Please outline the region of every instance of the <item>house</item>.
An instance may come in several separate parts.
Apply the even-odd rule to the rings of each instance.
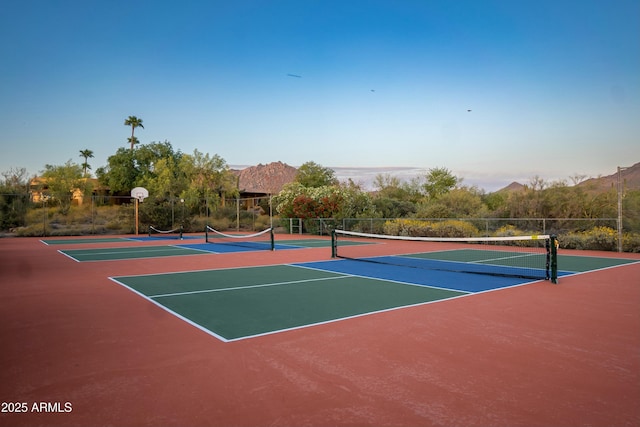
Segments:
[[[30,193],[32,202],[37,203],[47,200],[50,196],[49,185],[48,187],[47,178],[39,177],[34,177],[30,183]],[[102,186],[96,178],[82,178],[81,181],[84,186],[88,186],[92,189],[91,191],[92,195],[102,194],[109,191],[104,187]],[[75,188],[71,193],[71,202],[76,205],[80,206],[84,203],[85,193],[81,188]]]

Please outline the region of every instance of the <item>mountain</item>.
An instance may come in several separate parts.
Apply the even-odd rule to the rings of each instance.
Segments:
[[[618,173],[617,171],[611,175],[587,179],[577,184],[578,187],[581,187],[588,191],[606,191],[612,188],[617,189],[618,179]],[[632,166],[621,170],[620,173],[620,179],[625,190],[636,190],[640,189],[640,163],[637,163]],[[526,187],[518,182],[512,182],[512,183],[497,192],[519,191],[522,190]]]
[[[617,171],[611,175],[602,177],[588,179],[579,183],[578,186],[591,190],[607,190],[611,188],[617,188],[618,180],[618,173]],[[640,189],[640,163],[636,163],[635,165],[621,170],[620,173],[620,179],[625,189],[630,190],[635,190]]]
[[[515,182],[513,182],[507,186],[497,191],[500,192],[505,192],[520,191],[524,189],[525,187],[524,185],[514,181]]]

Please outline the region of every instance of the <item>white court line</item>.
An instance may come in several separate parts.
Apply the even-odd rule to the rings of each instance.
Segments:
[[[144,248],[137,248],[130,250],[125,250],[125,248],[119,248],[123,250],[119,250],[98,252],[94,252],[89,249],[85,250],[81,249],[71,250],[67,250],[71,256],[75,253],[77,255],[113,255],[126,254],[149,253],[158,252],[167,250],[167,248],[176,248],[178,247],[170,245],[168,246],[163,246],[157,247],[151,246]],[[178,248],[184,250],[186,248]]]
[[[340,272],[336,272],[332,270],[326,270],[322,268],[316,268],[309,266],[298,265],[292,264],[287,264],[294,267],[310,269],[310,270],[326,272],[332,272],[338,274],[342,274],[346,277],[354,277],[386,282],[393,283],[410,286],[415,286],[423,288],[428,288],[440,290],[456,292],[460,293],[469,294],[473,293],[473,292],[450,288],[438,287],[438,286],[423,284],[402,281],[371,276],[360,275]]]
[[[205,293],[228,291],[267,287],[312,282],[316,282],[328,280],[339,279],[349,277],[349,275],[342,275],[340,272],[335,274],[341,274],[340,276],[321,278],[300,280],[294,281],[278,282],[265,284],[251,285],[235,287],[215,289],[211,289],[194,291],[171,293],[166,294],[150,295],[149,298],[159,298],[166,297],[187,295]]]
[[[137,254],[142,254],[160,252],[162,250],[139,250],[123,251],[101,252],[91,252],[91,250],[76,249],[74,250],[63,249],[57,251],[77,262],[98,262],[113,261],[132,260],[141,259],[135,256]],[[190,252],[193,251],[198,252],[198,254],[216,254],[216,252],[172,245],[167,246],[161,246],[162,249],[171,248],[180,249],[179,253],[175,251],[170,252],[166,255],[154,256],[147,256],[141,258],[145,259],[155,259],[169,257],[193,255],[196,255]],[[117,255],[124,254],[129,254],[133,256],[132,257],[108,259],[81,259],[85,257],[97,255],[111,255],[113,254]],[[156,248],[154,247],[145,247],[148,248]]]

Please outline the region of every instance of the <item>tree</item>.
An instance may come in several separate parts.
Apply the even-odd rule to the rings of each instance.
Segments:
[[[28,192],[30,179],[27,172],[26,168],[12,168],[8,171],[6,171],[1,174],[4,178],[4,181],[0,183],[0,188],[2,188],[2,193],[15,193],[15,194]]]
[[[288,218],[331,218],[338,219],[359,217],[363,215],[372,215],[375,209],[373,202],[369,194],[363,191],[355,184],[341,184],[316,187],[306,187],[295,181],[285,185],[280,193],[273,198],[276,211],[283,217]]]
[[[418,201],[420,194],[411,183],[409,184],[402,181],[397,177],[386,174],[377,174],[374,180],[374,185],[377,190],[377,196],[383,198],[394,199],[398,201],[413,202]]]
[[[92,150],[86,149],[84,150],[80,150],[80,157],[84,157],[84,161],[81,166],[83,169],[83,176],[86,177],[88,176],[87,171],[92,168],[91,167],[88,163],[88,158],[92,158],[94,157],[93,152]]]
[[[131,147],[132,150],[133,148],[133,146],[139,143],[139,141],[137,137],[128,137],[127,140],[129,143]]]
[[[25,168],[11,168],[10,170],[2,173],[4,180],[0,180],[0,230],[4,230],[24,225],[26,221],[26,216],[29,203],[29,188],[30,180]]]
[[[131,147],[131,151],[133,151],[134,145],[134,144],[138,142],[134,135],[135,128],[140,127],[144,129],[144,127],[142,124],[143,120],[134,116],[129,116],[124,122],[125,127],[126,126],[131,126],[132,133],[130,138],[128,140],[130,143]]]
[[[179,167],[184,171],[190,183],[189,187],[190,193],[189,199],[206,200],[216,202],[224,195],[233,196],[238,196],[237,182],[237,178],[229,169],[225,160],[218,155],[211,156],[200,152],[196,149],[192,155],[183,155],[182,161]]]
[[[428,172],[425,177],[426,181],[423,187],[427,195],[431,199],[435,199],[456,187],[462,180],[454,175],[447,168],[433,168],[428,170]]]
[[[305,187],[318,187],[334,185],[338,184],[338,180],[335,176],[335,171],[329,168],[324,167],[312,161],[303,164],[298,169],[295,181],[301,184]]]
[[[172,171],[178,174],[176,166],[180,161],[183,154],[179,151],[175,152],[170,142],[164,141],[141,145],[137,150],[128,150],[124,148],[119,148],[116,153],[107,159],[108,166],[95,171],[101,183],[109,187],[113,193],[128,192],[134,187],[141,186],[150,190],[157,187],[158,167],[160,159],[167,159],[162,166],[166,179],[166,168],[169,167]]]
[[[134,157],[135,152],[122,147],[113,155],[108,157],[106,167],[101,167],[96,170],[96,174],[100,182],[109,188],[113,194],[122,193],[127,193],[137,185],[140,173]]]
[[[80,166],[69,160],[63,165],[45,165],[45,169],[42,174],[50,194],[56,202],[58,202],[62,213],[66,214],[69,210],[73,193],[77,189],[81,187],[82,171]]]

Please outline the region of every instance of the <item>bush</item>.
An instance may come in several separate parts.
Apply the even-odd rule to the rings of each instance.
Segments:
[[[225,231],[229,230],[231,223],[232,222],[228,219],[223,217],[224,218],[209,218],[208,221],[208,225],[212,228],[219,231]]]
[[[623,233],[622,246],[624,252],[640,253],[640,234],[636,233]]]
[[[608,227],[595,227],[586,231],[566,234],[559,237],[560,247],[568,249],[591,250],[598,250],[613,251],[617,250],[617,231]]]
[[[383,228],[385,234],[392,235],[418,237],[473,237],[478,235],[479,231],[474,225],[468,222],[457,220],[429,221],[409,219],[395,219],[386,221]]]

